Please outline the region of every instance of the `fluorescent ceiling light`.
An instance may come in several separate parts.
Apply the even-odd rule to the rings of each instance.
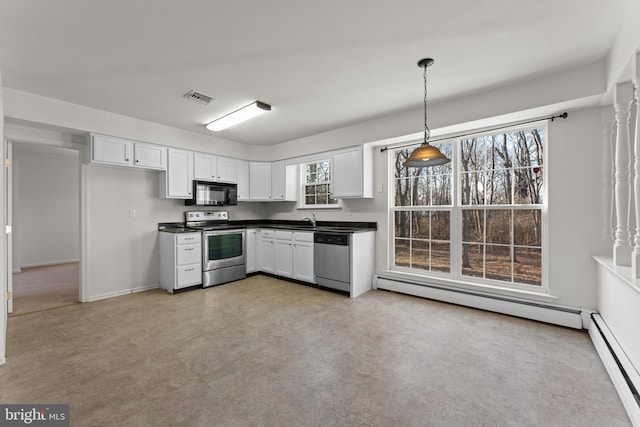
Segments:
[[[206,125],[206,129],[213,131],[220,131],[227,128],[255,117],[263,113],[271,110],[271,105],[258,101],[257,101],[250,104],[211,122]]]

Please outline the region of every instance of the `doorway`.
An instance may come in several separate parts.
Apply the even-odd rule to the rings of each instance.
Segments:
[[[79,252],[80,209],[79,194],[79,176],[80,158],[78,150],[51,145],[12,142],[11,146],[12,162],[10,196],[12,224],[12,254],[11,258],[13,298],[10,317],[74,304],[79,302]]]

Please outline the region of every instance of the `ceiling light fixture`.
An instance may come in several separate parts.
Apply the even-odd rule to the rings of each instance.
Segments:
[[[214,131],[220,131],[237,124],[245,121],[271,110],[271,105],[258,101],[256,101],[248,105],[211,122],[205,125],[207,130]]]
[[[436,147],[429,144],[430,130],[427,123],[427,68],[433,64],[434,60],[431,58],[425,58],[418,61],[418,66],[424,69],[423,75],[424,77],[424,137],[423,142],[419,147],[414,150],[404,164],[405,167],[430,167],[445,164],[451,161]]]

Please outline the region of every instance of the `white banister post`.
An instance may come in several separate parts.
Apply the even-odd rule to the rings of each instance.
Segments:
[[[635,134],[633,142],[635,153],[635,174],[634,185],[636,226],[634,240],[634,246],[632,254],[632,278],[640,278],[640,107],[640,52],[636,53],[633,70],[633,80],[635,87],[635,101],[636,107]]]
[[[614,113],[613,106],[609,105],[602,108],[602,140],[603,144],[602,159],[602,195],[603,223],[601,243],[601,254],[607,256],[612,256],[614,241],[613,234],[614,216],[614,200],[613,196],[614,188],[613,162],[614,140]]]
[[[613,250],[613,261],[615,266],[631,266],[631,236],[629,222],[631,199],[630,142],[629,127],[630,109],[633,98],[633,85],[630,81],[616,84],[614,96],[614,103],[616,122],[616,143],[615,166],[615,196],[616,216],[615,239]]]

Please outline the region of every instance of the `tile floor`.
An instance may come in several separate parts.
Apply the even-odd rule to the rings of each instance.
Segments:
[[[157,290],[10,318],[8,322],[7,364],[0,367],[0,403],[70,403],[73,426],[480,426],[624,426],[631,425],[589,338],[584,332],[383,291],[372,291],[354,300],[341,295],[264,276],[256,276],[235,283],[173,295]]]

